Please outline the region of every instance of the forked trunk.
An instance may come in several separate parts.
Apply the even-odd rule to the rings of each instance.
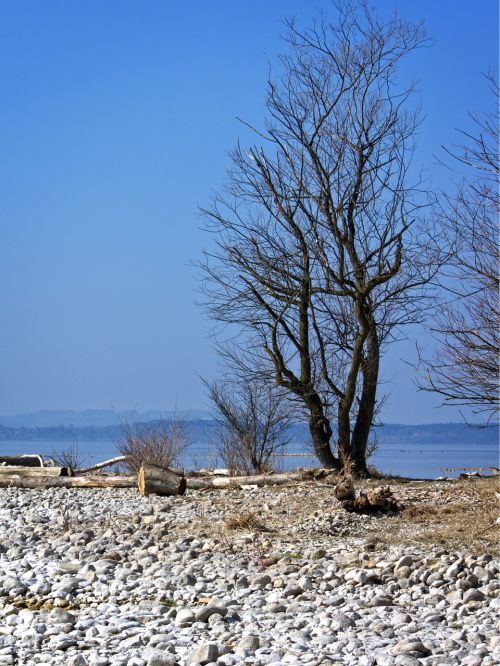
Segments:
[[[366,454],[369,436],[373,422],[375,410],[380,358],[380,353],[378,340],[375,329],[367,337],[367,355],[362,369],[363,377],[362,389],[356,422],[352,433],[351,452],[351,461],[355,476],[369,476],[366,461]]]
[[[315,454],[324,468],[335,469],[340,470],[341,466],[339,459],[334,456],[331,449],[331,442],[332,430],[328,419],[324,414],[319,405],[311,409],[309,426]]]

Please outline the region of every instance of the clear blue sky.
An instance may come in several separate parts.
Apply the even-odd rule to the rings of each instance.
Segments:
[[[0,299],[0,415],[40,409],[128,408],[168,410],[177,402],[180,409],[203,409],[206,400],[196,373],[212,379],[217,364],[207,334],[209,327],[196,305],[197,276],[189,262],[196,260],[207,239],[199,230],[198,205],[207,204],[211,191],[220,187],[228,163],[227,152],[244,133],[235,116],[261,121],[269,60],[283,50],[280,38],[283,17],[294,15],[305,25],[317,6],[328,11],[329,2],[308,3],[298,0],[211,1],[47,0],[4,0],[0,5]],[[498,62],[498,1],[398,0],[401,13],[410,18],[425,18],[436,45],[415,55],[406,72],[419,79],[422,105],[427,118],[420,133],[418,159],[440,180],[432,155],[454,140],[454,127],[467,127],[467,110],[483,110],[491,103],[480,74]],[[426,422],[456,420],[455,410],[433,410],[439,399],[416,392],[412,371],[398,360],[408,355],[411,343],[392,350],[384,363],[385,390],[392,393],[381,416],[388,422]],[[386,12],[390,2],[375,0],[375,6]]]

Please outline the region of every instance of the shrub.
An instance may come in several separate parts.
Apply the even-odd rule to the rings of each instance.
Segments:
[[[132,473],[137,473],[143,463],[148,464],[154,464],[166,468],[171,468],[180,464],[182,454],[188,445],[186,434],[182,424],[173,420],[169,423],[160,422],[150,425],[136,426],[124,425],[122,437],[118,447],[120,454],[127,457],[126,466]]]
[[[86,461],[80,453],[78,443],[75,443],[59,452],[52,452],[52,459],[57,467],[68,467],[73,471],[82,467]]]

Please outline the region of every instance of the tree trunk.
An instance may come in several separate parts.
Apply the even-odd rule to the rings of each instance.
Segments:
[[[356,394],[359,373],[363,363],[363,351],[366,339],[369,332],[369,323],[367,316],[366,307],[362,300],[357,300],[355,306],[355,310],[359,327],[352,353],[351,363],[347,379],[343,398],[341,399],[338,410],[338,449],[341,460],[343,466],[352,464],[353,460],[351,436],[351,413]]]
[[[168,469],[155,465],[147,464],[143,464],[139,470],[138,479],[138,488],[141,495],[146,496],[153,494],[165,496],[170,495],[184,495],[186,488],[186,480],[184,476],[180,476]]]
[[[15,456],[0,456],[0,466],[12,466],[35,467],[43,467],[43,458],[39,455],[33,455],[25,454],[27,455]]]
[[[66,467],[35,467],[13,466],[0,466],[0,477],[10,476],[31,477],[65,477],[72,476],[72,472],[70,468]]]
[[[351,435],[350,412],[350,407],[345,406],[344,402],[342,400],[338,409],[338,432],[337,447],[341,463],[341,467],[343,468],[346,461],[351,461]]]
[[[136,486],[137,480],[135,476],[76,476],[72,477],[66,476],[47,476],[43,475],[29,476],[14,474],[8,475],[3,473],[0,477],[0,488],[5,487],[14,487],[39,489],[59,487],[72,488],[103,488],[107,487],[126,488],[132,488]]]
[[[341,467],[339,459],[334,456],[332,452],[330,443],[332,434],[332,430],[329,421],[323,412],[322,407],[318,397],[318,403],[310,406],[310,415],[309,426],[315,455],[318,459],[324,468],[339,470]]]
[[[366,453],[369,436],[373,422],[375,409],[380,359],[380,350],[376,331],[373,327],[367,339],[367,355],[362,368],[363,382],[357,417],[352,436],[351,449],[351,458],[354,476],[368,476],[368,471],[366,463]]]

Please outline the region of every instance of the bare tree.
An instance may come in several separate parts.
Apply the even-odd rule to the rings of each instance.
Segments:
[[[435,327],[440,344],[434,358],[426,363],[426,381],[423,388],[438,392],[444,399],[444,404],[471,406],[476,413],[483,412],[493,415],[498,411],[499,353],[500,349],[499,264],[498,222],[500,209],[498,184],[499,168],[498,144],[499,140],[498,86],[493,75],[487,76],[494,98],[494,111],[482,117],[471,116],[476,129],[475,134],[460,132],[466,143],[446,152],[468,169],[468,176],[453,196],[443,195],[439,213],[455,250],[443,286],[451,296],[439,311]]]
[[[289,430],[291,415],[290,407],[283,393],[267,382],[251,380],[247,381],[205,382],[209,395],[214,407],[215,417],[221,428],[218,450],[224,462],[232,473],[257,474],[268,472],[272,465],[271,457],[285,448],[290,440]]]
[[[349,458],[356,473],[366,474],[366,448],[376,406],[381,350],[394,337],[399,326],[416,321],[436,261],[422,243],[423,232],[419,222],[418,183],[410,183],[409,170],[419,112],[407,110],[412,87],[402,89],[395,79],[398,63],[427,40],[422,24],[412,25],[394,14],[388,21],[379,20],[364,2],[339,2],[337,24],[321,19],[305,32],[288,22],[288,54],[279,59],[279,76],[269,82],[266,103],[268,118],[264,131],[255,130],[260,145],[234,149],[227,186],[205,213],[209,230],[216,234],[215,249],[207,253],[204,264],[209,315],[222,324],[236,324],[247,333],[246,344],[266,357],[277,385],[288,390],[306,410],[315,453],[324,466],[341,468],[343,459]],[[337,423],[337,454],[332,450],[333,418]]]

